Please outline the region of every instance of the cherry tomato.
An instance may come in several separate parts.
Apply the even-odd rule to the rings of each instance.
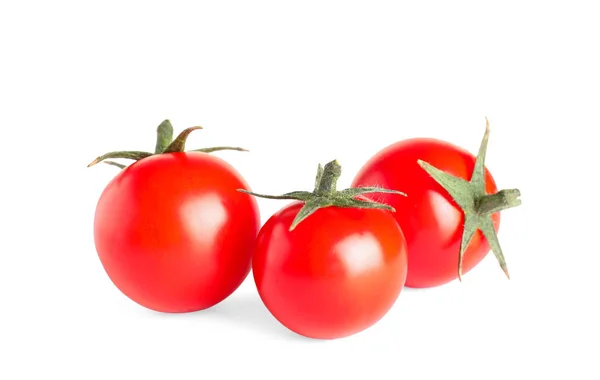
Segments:
[[[108,276],[120,291],[137,303],[155,311],[176,313],[196,311],[208,308],[222,301],[238,288],[250,271],[252,250],[260,225],[259,210],[255,199],[238,192],[237,188],[249,189],[248,185],[237,171],[225,161],[207,153],[176,151],[145,156],[124,169],[106,186],[97,204],[94,222],[94,240],[100,260]],[[131,158],[136,152],[113,152],[97,159],[93,164],[107,157]],[[176,149],[183,150],[183,143]]]
[[[330,339],[348,336],[359,332],[374,324],[384,316],[394,303],[399,295],[406,276],[406,243],[398,225],[388,211],[380,210],[349,209],[333,207],[320,209],[297,226],[292,232],[289,227],[302,206],[299,202],[294,202],[273,215],[262,228],[258,236],[252,264],[254,280],[261,298],[268,309],[284,326],[297,333],[312,338]]]
[[[342,200],[355,205],[351,207],[328,206],[340,199],[332,191],[334,201],[323,207],[317,206],[325,196],[316,189],[314,199],[308,192],[308,202],[293,202],[271,216],[258,233],[252,264],[253,276],[262,301],[275,318],[290,330],[309,338],[328,339],[342,338],[363,331],[381,319],[393,305],[401,292],[406,276],[406,243],[403,235],[391,212],[386,209],[360,207],[378,207],[383,205],[358,203],[353,199]],[[312,210],[296,225],[301,210]],[[328,165],[322,178],[328,178]]]
[[[393,214],[401,228],[407,241],[408,253],[408,271],[405,286],[417,288],[438,286],[456,279],[459,255],[465,219],[463,210],[443,187],[418,164],[418,160],[423,160],[444,172],[465,180],[469,181],[473,172],[476,157],[467,151],[450,143],[434,139],[416,138],[394,143],[374,155],[359,171],[352,183],[354,187],[375,185],[391,189],[398,189],[406,193],[407,197],[396,197],[385,194],[372,194],[368,196],[393,206],[397,211]],[[467,273],[481,261],[491,248],[479,229],[472,238],[463,256],[462,272]],[[489,195],[498,191],[493,177],[486,167],[485,172],[485,190]],[[500,223],[500,213],[494,213],[492,217],[494,229],[497,233]]]

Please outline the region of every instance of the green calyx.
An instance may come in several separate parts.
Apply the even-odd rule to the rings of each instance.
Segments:
[[[394,208],[388,205],[367,199],[356,199],[358,196],[369,193],[390,193],[402,195],[407,195],[399,191],[376,187],[348,188],[340,191],[336,190],[336,185],[338,180],[341,175],[341,165],[335,160],[326,164],[324,167],[319,164],[313,192],[303,191],[295,191],[277,196],[259,194],[242,189],[238,189],[238,191],[258,197],[272,199],[283,199],[304,201],[304,205],[298,213],[288,230],[292,231],[300,223],[320,208],[333,207],[370,209],[382,209],[395,212]]]
[[[501,190],[494,194],[487,194],[485,190],[485,169],[484,165],[488,142],[490,127],[486,117],[486,130],[477,155],[473,172],[470,181],[450,175],[421,160],[417,162],[429,175],[445,189],[464,212],[464,227],[459,254],[458,271],[458,278],[462,281],[462,267],[464,254],[472,238],[478,229],[482,232],[506,277],[510,279],[505,259],[492,220],[492,215],[506,209],[515,207],[521,204],[519,189]]]
[[[118,151],[110,152],[98,157],[87,166],[90,167],[101,162],[123,169],[127,166],[113,161],[107,159],[130,159],[136,161],[155,155],[178,152],[185,152],[185,145],[188,137],[194,130],[203,129],[199,126],[190,127],[184,130],[173,140],[173,128],[168,118],[160,124],[157,129],[157,139],[155,149],[153,153],[141,151]],[[235,147],[221,146],[191,150],[187,152],[200,152],[209,153],[224,150],[247,151],[246,149]]]

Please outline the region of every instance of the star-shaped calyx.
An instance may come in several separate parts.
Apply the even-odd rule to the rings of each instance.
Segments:
[[[185,144],[189,135],[195,130],[202,129],[202,127],[198,126],[191,127],[184,130],[173,140],[173,128],[168,118],[160,124],[157,129],[157,139],[154,153],[142,151],[116,151],[108,153],[98,157],[87,166],[90,167],[100,162],[123,169],[127,166],[107,159],[129,159],[137,161],[154,155],[168,153],[181,152],[185,152]],[[216,147],[204,148],[186,151],[189,152],[199,152],[210,153],[216,151],[224,150],[247,151],[246,149],[235,147],[220,146]]]
[[[486,117],[486,130],[478,152],[470,182],[444,172],[424,161],[418,160],[419,165],[445,189],[464,212],[464,227],[459,254],[458,273],[458,279],[462,280],[462,266],[464,253],[476,231],[480,230],[483,234],[506,276],[510,279],[505,259],[492,220],[492,215],[503,210],[521,205],[519,189],[511,189],[501,190],[493,194],[487,194],[485,190],[485,169],[484,165],[489,135],[489,123]]]
[[[295,191],[276,196],[259,194],[242,189],[237,190],[254,196],[271,199],[277,199],[298,200],[305,203],[289,227],[290,231],[294,230],[296,226],[319,209],[327,207],[360,208],[365,209],[382,209],[395,212],[394,208],[388,205],[364,198],[360,199],[360,195],[371,193],[392,193],[406,196],[403,192],[377,187],[370,187],[348,188],[340,191],[336,190],[336,185],[338,180],[341,175],[341,167],[336,159],[323,166],[319,163],[316,177],[314,190],[312,192],[306,191]]]

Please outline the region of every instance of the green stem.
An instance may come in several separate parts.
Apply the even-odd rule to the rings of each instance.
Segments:
[[[321,195],[330,194],[336,192],[336,186],[337,182],[341,175],[341,167],[337,160],[333,160],[325,165],[321,174],[320,172],[320,180],[316,192],[318,194],[323,194]]]
[[[236,147],[218,146],[219,147],[214,147],[204,148],[189,150],[191,152],[198,152],[211,153],[211,152],[227,150],[236,151],[248,152],[248,150],[240,147]]]
[[[348,208],[379,209],[396,212],[391,206],[368,199],[356,199],[362,194],[378,192],[385,193],[392,193],[402,195],[407,195],[399,191],[375,187],[361,188],[351,188],[337,191],[336,188],[337,181],[341,175],[341,167],[337,160],[333,160],[323,167],[319,164],[316,177],[314,192],[302,191],[295,191],[280,195],[266,195],[255,193],[242,189],[237,190],[241,192],[258,197],[270,199],[279,199],[296,200],[304,202],[304,206],[300,210],[290,225],[289,230],[292,231],[304,220],[321,208],[332,207]]]
[[[196,130],[203,129],[199,126],[195,126],[186,129],[181,132],[177,137],[169,146],[164,149],[163,153],[167,153],[182,152],[185,150],[185,144],[189,135]]]
[[[161,153],[172,143],[173,137],[173,128],[169,120],[167,119],[160,124],[157,129],[157,138],[155,150],[155,154]]]
[[[111,152],[98,157],[87,166],[89,167],[93,166],[102,161],[106,159],[115,158],[119,158],[137,160],[148,157],[152,155],[152,153],[139,151],[117,151],[115,152]]]
[[[120,151],[110,152],[98,157],[87,166],[90,167],[95,165],[100,162],[106,162],[106,163],[123,169],[126,166],[112,161],[107,162],[103,160],[118,158],[135,160],[136,161],[155,155],[168,153],[185,152],[185,147],[188,136],[195,130],[202,129],[200,126],[191,127],[184,130],[173,141],[173,128],[170,121],[166,119],[157,127],[156,134],[156,143],[154,153],[139,151]],[[225,150],[244,151],[248,150],[238,147],[218,146],[193,150],[194,151],[208,153]]]
[[[267,199],[288,200],[308,200],[314,193],[300,191],[281,195],[271,195],[261,194],[245,190],[246,189],[238,189],[238,191],[251,195],[258,197]]]
[[[110,161],[106,160],[108,161],[103,161],[103,163],[109,165],[114,166],[120,169],[123,169],[127,166],[113,161]]]
[[[498,193],[485,195],[479,198],[476,203],[476,210],[480,215],[493,214],[509,208],[512,208],[521,205],[521,201],[519,198],[521,192],[517,189],[505,189],[497,192]]]
[[[510,279],[504,255],[500,246],[491,215],[497,212],[521,205],[520,194],[518,189],[501,190],[494,194],[486,194],[485,183],[485,160],[490,130],[489,123],[486,117],[486,129],[475,162],[473,172],[469,181],[449,174],[422,160],[418,160],[418,164],[450,195],[458,206],[462,209],[464,216],[463,233],[458,258],[458,279],[462,281],[462,267],[464,254],[477,229],[482,232],[506,277]]]

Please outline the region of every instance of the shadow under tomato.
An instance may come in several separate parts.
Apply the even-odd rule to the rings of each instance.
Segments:
[[[210,308],[194,312],[184,313],[166,313],[158,312],[136,305],[137,310],[156,318],[164,318],[173,319],[175,318],[210,319],[240,327],[269,336],[274,340],[292,340],[306,342],[326,342],[330,340],[314,339],[305,337],[288,329],[272,316],[257,294],[247,293],[238,294],[234,293],[220,303]]]
[[[292,339],[306,341],[315,341],[297,334],[289,330],[273,317],[257,295],[251,294],[242,294],[236,295],[234,294],[214,307],[205,311],[206,315],[224,320],[254,331],[258,331],[274,338],[283,339]]]
[[[174,313],[165,313],[152,310],[136,305],[136,310],[150,316],[155,318],[176,319],[180,318],[184,319],[213,320],[262,333],[276,339],[294,339],[307,341],[311,340],[289,330],[277,321],[270,313],[264,305],[258,295],[248,294],[236,294],[234,293],[220,303],[210,308],[194,312]]]
[[[434,289],[436,288],[414,288],[406,287],[407,286],[403,287],[402,292],[411,293],[424,293],[431,292],[432,290],[432,289],[436,290]]]

